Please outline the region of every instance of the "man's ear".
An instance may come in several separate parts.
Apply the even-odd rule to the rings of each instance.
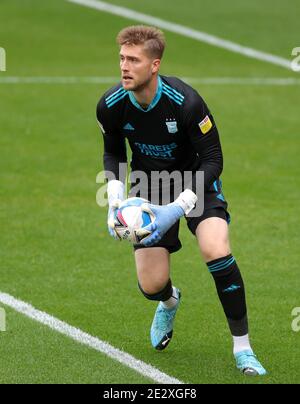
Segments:
[[[152,63],[152,73],[157,73],[159,71],[161,60],[159,59],[154,59]]]

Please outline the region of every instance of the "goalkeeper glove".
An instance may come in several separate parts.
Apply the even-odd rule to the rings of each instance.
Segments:
[[[108,182],[107,190],[109,207],[108,211],[108,215],[107,222],[109,234],[117,240],[120,239],[116,231],[115,230],[115,220],[117,212],[118,207],[119,208],[120,204],[124,199],[124,184],[120,181],[116,180],[112,180]]]
[[[194,207],[197,201],[197,197],[195,193],[188,189],[184,190],[175,201],[164,206],[161,206],[149,204],[142,204],[142,210],[150,214],[153,214],[155,218],[154,222],[147,226],[137,231],[137,235],[144,236],[144,239],[140,243],[146,246],[151,246],[159,242],[164,235],[183,215],[187,215]],[[149,236],[145,237],[145,234],[149,234]]]

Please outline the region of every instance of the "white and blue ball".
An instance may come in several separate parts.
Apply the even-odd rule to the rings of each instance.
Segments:
[[[137,234],[137,230],[141,230],[153,222],[155,218],[153,214],[143,211],[141,207],[144,204],[150,202],[145,199],[137,197],[133,197],[125,200],[121,203],[117,212],[115,220],[115,230],[120,238],[120,239],[128,241],[135,244],[138,244],[148,236],[152,233],[147,231],[143,232],[139,231],[139,234]]]

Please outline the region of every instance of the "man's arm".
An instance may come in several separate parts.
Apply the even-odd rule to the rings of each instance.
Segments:
[[[120,170],[120,163],[127,163],[127,159],[125,139],[112,123],[112,118],[104,101],[103,97],[97,105],[97,120],[103,134],[104,146],[103,162],[105,171],[113,172],[114,179],[107,178],[108,180],[107,192],[109,205],[107,222],[110,235],[117,239],[119,238],[115,230],[115,218],[117,209],[124,198],[124,186],[125,178],[122,177]]]
[[[185,128],[192,144],[199,156],[201,161],[201,164],[198,170],[204,172],[204,186],[205,190],[208,190],[215,180],[219,177],[222,172],[223,166],[223,156],[218,131],[213,118],[207,106],[201,97],[195,92],[189,108],[186,113],[185,124]],[[194,175],[193,180],[192,189],[195,193],[195,182],[196,178]]]
[[[127,158],[125,138],[123,136],[118,130],[114,124],[112,116],[105,103],[103,97],[97,105],[97,120],[102,132],[103,136],[104,148],[103,161],[104,169],[111,172],[115,174],[115,179],[125,181],[125,178],[120,178],[121,172],[120,174],[119,165],[121,163],[127,163]]]

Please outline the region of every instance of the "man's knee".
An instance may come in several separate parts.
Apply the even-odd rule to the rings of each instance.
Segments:
[[[168,282],[169,278],[169,254],[166,249],[160,248],[155,248],[151,249],[141,249],[136,251],[135,254],[137,273],[140,288],[143,292],[145,296],[154,295],[158,293],[163,290]]]
[[[172,283],[170,279],[168,279],[167,283],[164,284],[163,287],[156,287],[152,286],[151,288],[143,288],[140,282],[138,284],[140,290],[145,297],[150,300],[159,301],[165,301],[169,299],[172,295],[172,291],[173,291],[172,287]]]
[[[148,282],[144,282],[138,281],[138,285],[140,290],[144,295],[144,296],[148,298],[148,296],[154,295],[158,293],[162,290],[163,290],[166,285],[167,281],[166,281],[163,283],[151,282],[153,283]]]
[[[230,250],[229,243],[221,243],[215,244],[217,243],[213,243],[205,245],[201,248],[201,252],[205,262],[208,262],[221,258],[230,254]]]
[[[226,256],[230,253],[230,245],[228,231],[228,226],[226,222],[222,219],[213,217],[214,218],[209,218],[199,224],[196,230],[196,235],[201,253],[205,261],[208,262]]]
[[[138,284],[140,289],[146,297],[146,295],[153,295],[158,293],[163,290],[166,286],[169,280],[169,271],[163,271],[159,272],[157,271],[153,271],[152,277],[150,272],[149,271],[145,273],[141,272],[138,273]]]

